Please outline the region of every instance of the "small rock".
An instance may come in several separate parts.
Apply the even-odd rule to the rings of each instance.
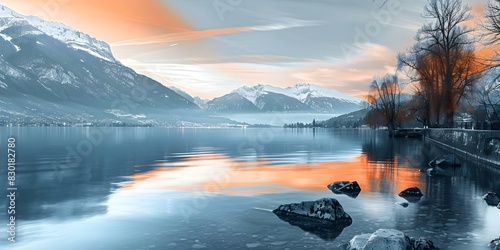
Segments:
[[[356,181],[351,182],[349,181],[337,181],[328,185],[327,188],[331,190],[333,193],[340,194],[345,194],[353,198],[357,197],[361,191],[361,189],[359,185]]]
[[[483,196],[483,198],[486,202],[487,204],[491,206],[495,206],[499,205],[500,201],[499,197],[497,196],[495,192],[489,191],[491,192],[489,192]]]
[[[423,195],[419,188],[417,187],[412,187],[408,188],[399,193],[399,196],[406,199],[408,201],[414,203],[420,201],[420,200]]]
[[[396,202],[396,204],[401,206],[405,208],[406,208],[410,205],[409,204],[408,202]]]
[[[431,250],[438,249],[434,246],[433,242],[426,238],[422,237],[418,238],[420,239],[414,241],[413,244],[413,250]]]
[[[495,239],[490,242],[489,246],[494,249],[496,250],[500,250],[500,237],[499,237]]]

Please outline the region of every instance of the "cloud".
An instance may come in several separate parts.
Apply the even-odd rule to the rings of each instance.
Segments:
[[[294,28],[302,27],[315,26],[319,25],[323,22],[317,21],[313,21],[303,20],[288,18],[284,18],[281,22],[277,22],[273,24],[258,26],[252,28],[252,30],[259,31],[267,31],[280,30]]]
[[[189,40],[195,40],[208,38],[216,36],[253,31],[272,31],[319,25],[322,22],[316,21],[310,21],[288,18],[282,19],[282,21],[266,25],[234,27],[199,30],[189,30],[162,35],[121,41],[110,44],[115,47],[122,46],[128,46],[143,45],[163,43],[177,42]]]
[[[205,60],[201,58],[194,59],[197,63],[190,60],[183,63],[143,63],[132,60],[127,60],[123,63],[136,69],[143,68],[139,72],[152,77],[165,85],[173,85],[182,89],[193,95],[208,98],[218,97],[244,85],[255,85],[261,83],[270,84],[281,87],[286,87],[303,82],[313,83],[327,88],[334,89],[353,95],[362,96],[366,94],[371,80],[374,76],[382,76],[386,74],[395,72],[396,54],[388,48],[379,44],[368,43],[361,44],[355,56],[350,60],[335,58],[327,58],[323,60],[315,60],[304,58],[293,58],[271,55],[248,55],[245,61],[238,61],[243,57],[230,57],[222,62],[215,60]]]
[[[225,28],[202,30],[196,31],[192,30],[186,31],[167,34],[158,36],[148,37],[136,39],[127,40],[113,43],[111,45],[115,47],[120,46],[125,46],[142,45],[164,43],[177,42],[189,40],[195,40],[207,38],[220,35],[236,33],[244,31],[248,31],[252,29],[251,27],[234,27],[230,28]]]

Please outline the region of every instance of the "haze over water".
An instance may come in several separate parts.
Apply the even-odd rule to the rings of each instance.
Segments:
[[[486,205],[481,196],[490,190],[500,190],[500,174],[496,171],[467,162],[460,168],[448,169],[445,175],[431,177],[420,171],[434,157],[444,153],[434,147],[424,145],[420,140],[406,139],[389,139],[385,131],[338,129],[179,129],[149,128],[114,128],[103,133],[103,137],[78,164],[70,168],[54,169],[53,163],[65,163],[69,149],[77,150],[100,128],[0,128],[0,140],[5,142],[10,135],[17,139],[17,179],[18,191],[17,224],[18,242],[13,245],[1,240],[1,247],[7,249],[237,249],[245,248],[264,249],[330,249],[348,241],[357,234],[373,232],[380,228],[396,228],[413,237],[427,237],[442,249],[487,249],[487,243],[498,236],[499,210]],[[329,197],[337,198],[354,222],[335,239],[323,239],[313,232],[308,232],[281,220],[270,211],[280,205]],[[357,181],[363,190],[357,198],[334,194],[326,188],[329,183],[341,180]],[[419,203],[411,203],[407,209],[394,203],[405,201],[397,195],[402,189],[417,185],[425,195]],[[6,204],[1,204],[0,209],[7,210]]]

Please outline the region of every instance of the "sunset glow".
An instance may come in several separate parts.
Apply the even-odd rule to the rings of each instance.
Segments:
[[[26,15],[37,15],[46,19],[64,23],[109,43],[116,58],[137,71],[153,78],[167,86],[176,86],[197,97],[215,98],[244,85],[270,84],[281,87],[286,87],[301,83],[311,83],[360,97],[365,96],[372,76],[381,76],[395,71],[397,53],[406,50],[413,42],[414,34],[423,19],[419,16],[426,1],[405,4],[400,12],[394,13],[375,4],[341,3],[320,3],[303,6],[309,10],[305,13],[298,7],[266,2],[271,5],[263,11],[260,1],[246,2],[237,6],[231,6],[224,12],[214,7],[212,1],[198,2],[194,5],[180,0],[119,1],[77,0],[63,0],[46,2],[33,0],[6,0],[2,3]],[[469,0],[475,18],[466,24],[473,27],[479,22],[486,2]],[[364,21],[345,16],[343,24],[332,20],[330,16],[339,17],[355,9],[360,15],[372,17]],[[380,22],[378,18],[391,13],[389,23]],[[273,9],[282,9],[282,15],[277,15]],[[391,38],[395,33],[399,38],[395,40]]]

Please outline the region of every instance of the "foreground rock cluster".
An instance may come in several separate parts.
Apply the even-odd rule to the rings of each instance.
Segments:
[[[390,229],[380,229],[375,232],[371,234],[364,234],[358,235],[351,239],[349,243],[339,246],[339,248],[346,250],[376,250],[380,249],[389,250],[428,250],[437,249],[434,245],[432,241],[422,237],[418,239],[411,238],[402,232],[398,230]]]
[[[307,201],[281,205],[273,211],[280,219],[287,222],[291,225],[299,227],[303,230],[317,235],[321,238],[327,240],[332,240],[338,237],[342,233],[343,229],[352,224],[352,218],[344,209],[338,200],[333,198],[324,198],[314,201]],[[371,234],[363,234],[355,236],[349,243],[340,246],[340,248],[347,250],[375,250],[379,249],[394,250],[428,250],[437,249],[431,241],[425,238],[413,239],[400,231],[392,229],[380,229]],[[336,194],[345,194],[354,198],[360,193],[361,189],[359,185],[356,181],[339,181],[331,183],[326,187]],[[399,195],[410,202],[418,202],[423,195],[418,187],[412,187],[402,191]],[[410,204],[403,202],[399,205],[406,207]]]

